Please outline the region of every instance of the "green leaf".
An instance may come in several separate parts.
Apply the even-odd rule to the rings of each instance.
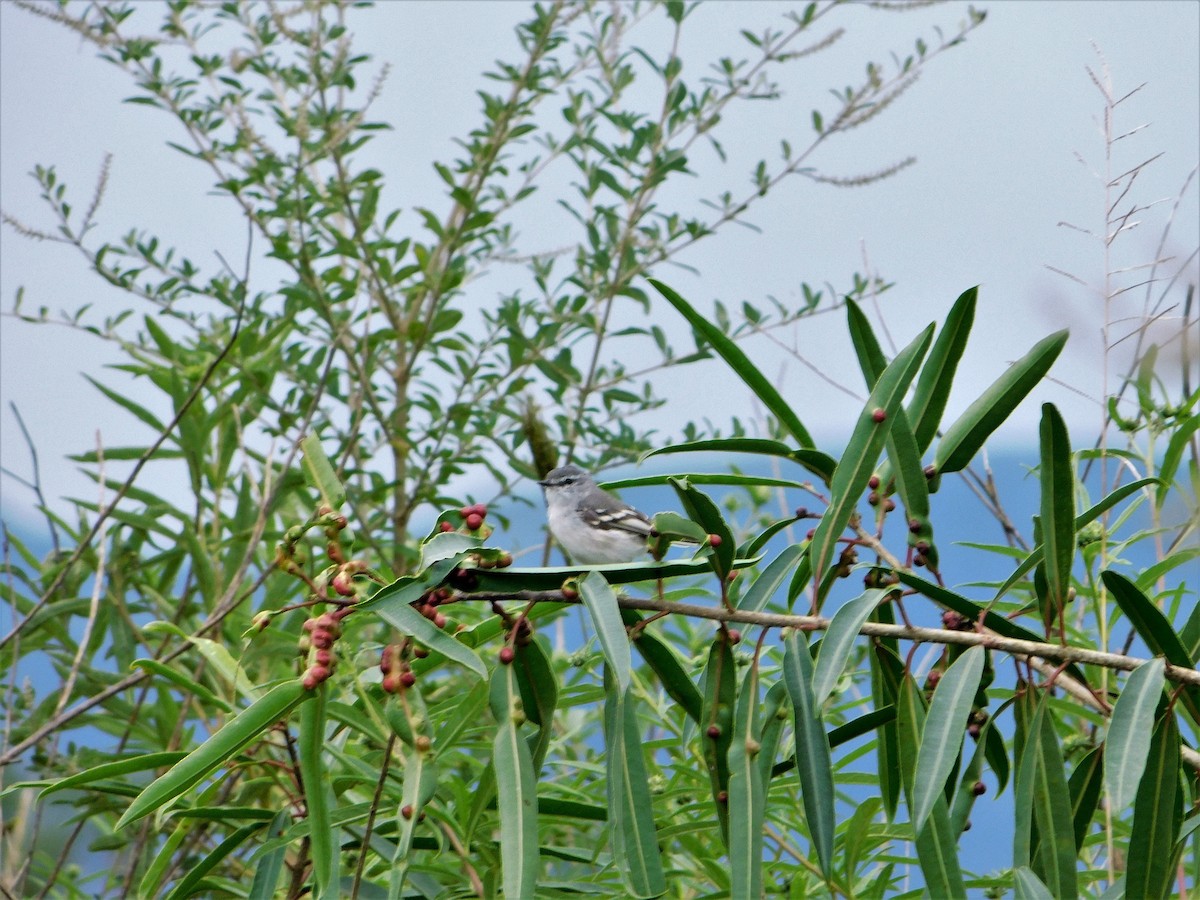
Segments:
[[[182,751],[149,753],[98,765],[66,777],[43,789],[37,796],[41,799],[61,790],[77,788],[95,782],[115,778],[136,772],[146,771],[175,764],[188,755]]]
[[[815,705],[822,708],[833,692],[846,667],[852,659],[852,649],[862,626],[889,591],[871,588],[858,597],[842,605],[833,616],[819,649],[811,688]]]
[[[835,875],[833,847],[836,822],[834,807],[835,795],[831,753],[820,708],[815,702],[812,690],[813,674],[812,658],[806,640],[802,641],[800,632],[790,628],[784,632],[784,682],[793,705],[797,768],[806,820],[821,871],[829,880]]]
[[[1064,330],[1051,335],[1039,342],[1023,357],[1012,365],[953,423],[947,427],[937,447],[934,464],[938,475],[961,470],[967,466],[989,437],[1008,417],[1035,386],[1040,382],[1060,353],[1068,337],[1068,332]]]
[[[724,632],[718,632],[711,645],[703,682],[703,703],[701,720],[703,756],[709,775],[712,796],[723,836],[728,843],[728,808],[721,795],[728,796],[728,752],[732,738],[732,721],[736,699],[736,665],[732,650]],[[708,729],[716,725],[716,737],[709,736]]]
[[[1165,681],[1164,662],[1160,657],[1144,663],[1131,673],[1113,709],[1105,742],[1104,765],[1104,783],[1110,809],[1114,816],[1120,815],[1133,800],[1146,765],[1156,711],[1160,702]]]
[[[767,566],[746,591],[737,605],[738,610],[759,612],[764,608],[789,574],[806,550],[802,545],[793,544],[788,546]]]
[[[1021,866],[1014,869],[1014,890],[1015,900],[1054,900],[1053,896],[1045,885],[1028,867]]]
[[[345,500],[345,491],[331,463],[325,454],[316,435],[308,433],[301,442],[305,475],[310,484],[318,490],[325,505],[335,510],[341,507]]]
[[[776,389],[754,365],[742,350],[722,331],[720,327],[698,312],[672,289],[654,279],[649,279],[650,283],[681,313],[695,331],[703,337],[753,392],[758,399],[779,422],[782,427],[804,448],[815,448],[814,442],[800,420]]]
[[[248,894],[248,900],[271,900],[276,897],[279,880],[284,868],[288,851],[287,844],[281,844],[259,852],[251,861],[254,875]],[[282,810],[273,817],[268,830],[268,839],[280,838],[292,823],[292,815],[290,810]]]
[[[1191,444],[1192,437],[1200,428],[1200,415],[1191,415],[1184,419],[1170,436],[1159,470],[1159,484],[1156,494],[1156,506],[1162,507],[1171,489],[1181,461],[1185,452]]]
[[[719,545],[713,547],[709,559],[715,574],[722,580],[732,571],[737,549],[732,530],[721,514],[718,506],[710,497],[690,484],[687,480],[672,477],[667,480],[675,490],[688,517],[699,524],[708,535],[716,535],[719,540]]]
[[[179,881],[171,892],[166,895],[166,900],[181,900],[186,897],[193,896],[201,881],[225,859],[253,835],[265,827],[265,823],[255,822],[238,829],[210,852],[198,860],[190,861],[186,873]]]
[[[453,560],[444,560],[418,576],[406,576],[382,588],[359,607],[374,612],[402,633],[411,636],[430,650],[458,663],[482,678],[487,678],[487,668],[476,653],[415,610],[410,604],[431,587],[437,585],[453,566]]]
[[[322,684],[315,691],[315,700],[301,707],[298,748],[300,773],[303,785],[314,873],[314,894],[317,898],[338,897],[340,850],[339,830],[333,823],[331,814],[332,786],[324,764],[326,685]]]
[[[700,724],[702,712],[702,697],[673,647],[644,629],[639,631],[634,645],[660,680],[667,693],[695,723]],[[623,610],[622,614],[628,624],[633,624],[642,618],[633,610]],[[625,614],[632,614],[626,619]]]
[[[985,652],[983,647],[975,646],[965,651],[945,672],[935,689],[924,725],[917,761],[912,802],[911,818],[914,830],[919,834],[932,811],[935,801],[940,797],[944,799],[945,785],[958,759],[975,696],[982,676]]]
[[[1101,572],[1102,581],[1117,604],[1155,656],[1164,656],[1170,665],[1185,668],[1192,668],[1191,658],[1170,623],[1158,608],[1130,581],[1123,576],[1111,570]],[[1194,722],[1200,723],[1200,688],[1194,685],[1183,685],[1181,697]]]
[[[1045,569],[1048,594],[1043,600],[1043,619],[1048,625],[1062,616],[1071,584],[1071,569],[1075,551],[1075,481],[1071,463],[1071,453],[1066,426],[1054,405],[1046,402],[1043,406],[1040,428],[1041,519]]]
[[[305,689],[298,679],[292,679],[271,689],[259,700],[228,722],[207,740],[144,789],[125,811],[115,826],[118,830],[167,804],[212,773],[233,755],[261,737],[264,732],[302,702],[312,699],[314,693]]]
[[[643,740],[638,727],[632,689],[619,692],[616,680],[609,675],[606,668],[605,728],[607,749],[606,763],[610,824],[614,861],[622,875],[627,895],[638,898],[655,897],[665,893],[667,889],[660,856],[644,756]]]
[[[1029,723],[1023,744],[1018,750],[1018,769],[1015,807],[1017,820],[1014,841],[1014,864],[1032,866],[1056,897],[1073,898],[1077,896],[1075,838],[1070,796],[1063,768],[1063,760],[1049,706],[1049,695],[1044,695],[1031,715],[1028,706],[1035,702],[1028,688],[1017,704]],[[1033,852],[1033,827],[1036,822],[1038,843],[1037,852]]]
[[[978,287],[971,287],[959,296],[943,321],[942,326],[932,346],[915,386],[912,401],[908,408],[908,417],[912,427],[919,452],[923,453],[931,444],[945,410],[958,364],[963,354],[972,325],[975,311]]]
[[[762,770],[757,760],[761,748],[761,724],[759,719],[758,666],[753,664],[748,667],[737,701],[733,722],[733,736],[728,755],[730,773],[728,798],[729,820],[729,852],[732,898],[760,898],[763,893],[763,863],[764,843],[763,834],[766,800]]]
[[[933,326],[929,326],[903,350],[897,356],[878,379],[862,412],[846,449],[836,469],[831,483],[829,503],[815,531],[810,552],[814,576],[820,579],[826,572],[838,541],[855,510],[885,443],[889,429],[889,421],[894,418],[931,338]],[[883,410],[883,421],[875,421],[877,410]]]
[[[966,892],[957,855],[956,836],[951,829],[948,804],[944,792],[939,790],[924,826],[915,836],[918,860],[929,896],[951,898],[966,897]],[[910,674],[904,673],[900,684],[897,711],[897,725],[901,778],[910,813],[914,805],[916,768],[925,716],[924,704],[920,690]]]
[[[702,440],[667,446],[653,450],[643,455],[642,460],[657,455],[690,452],[700,452],[724,455],[731,453],[747,453],[773,456],[794,462],[821,478],[827,485],[836,467],[836,460],[827,454],[810,448],[794,449],[781,442],[767,439],[729,438]]]
[[[1126,873],[1126,897],[1158,898],[1172,896],[1179,848],[1177,841],[1182,822],[1183,787],[1180,783],[1180,754],[1181,740],[1173,712],[1168,709],[1155,726],[1144,774],[1135,797]]]
[[[580,595],[589,612],[610,672],[615,679],[622,695],[631,685],[632,659],[628,640],[615,593],[602,574],[591,570],[579,583]]]
[[[535,776],[539,773],[548,751],[553,733],[553,715],[558,701],[558,684],[550,661],[539,638],[526,643],[517,642],[513,664],[513,668],[516,673],[524,710],[530,722],[538,726],[536,741],[531,743],[532,765]]]
[[[532,897],[537,895],[536,885],[539,865],[536,782],[530,750],[518,731],[518,717],[524,718],[516,676],[511,665],[499,665],[492,676],[490,698],[492,712],[499,726],[493,740],[493,761],[497,790],[497,807],[500,823],[501,857],[504,897]]]
[[[1092,749],[1078,764],[1068,780],[1068,788],[1070,796],[1076,849],[1077,854],[1082,850],[1092,818],[1098,806],[1102,791],[1104,776],[1104,749],[1102,745]]]

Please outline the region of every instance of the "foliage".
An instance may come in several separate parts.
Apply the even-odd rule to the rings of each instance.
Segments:
[[[168,113],[253,235],[244,272],[209,273],[147,233],[94,242],[96,198],[81,215],[51,167],[36,173],[58,233],[19,230],[73,245],[103,279],[151,312],[71,320],[125,350],[124,365],[169,400],[170,418],[97,381],[99,390],[158,433],[154,442],[77,455],[103,490],[71,523],[47,513],[58,544],[44,561],[10,532],[4,596],[18,618],[0,643],[9,682],[3,764],[20,761],[32,780],[5,788],[5,889],[13,893],[284,896],[822,895],[882,898],[921,884],[934,896],[1096,894],[1123,879],[1126,896],[1158,896],[1196,884],[1196,731],[1200,721],[1200,617],[1181,567],[1195,559],[1196,508],[1178,525],[1169,509],[1197,478],[1197,391],[1172,392],[1148,349],[1130,379],[1139,407],[1117,419],[1130,447],[1077,452],[1054,405],[1042,406],[1039,508],[1031,547],[982,548],[1014,557],[1014,575],[975,599],[943,583],[933,523],[944,475],[965,470],[1016,406],[1036,392],[1068,337],[1042,338],[954,421],[943,421],[979,298],[974,288],[890,358],[856,300],[886,287],[856,276],[842,303],[870,396],[840,457],[819,451],[797,413],[737,343],[747,333],[797,321],[827,300],[811,288],[806,307],[708,316],[654,275],[684,249],[736,221],[791,174],[816,178],[812,153],[883,111],[931,59],[983,21],[975,12],[959,33],[837,93],[835,109],[814,115],[810,141],[754,168],[751,193],[714,197],[701,213],[675,209],[666,190],[720,148],[724,117],[740,103],[773,97],[779,67],[836,41],[841,4],[807,4],[779,30],[743,33],[749,59],[722,58],[709,78],[687,83],[675,50],[629,43],[642,19],[666,16],[678,45],[688,6],[537,5],[518,32],[524,58],[492,69],[479,124],[439,173],[448,190],[445,210],[388,208],[383,172],[362,162],[379,124],[350,37],[353,5],[180,4],[31,10],[76,30],[134,79],[134,101]],[[517,567],[486,505],[459,495],[468,474],[485,471],[503,496],[564,458],[597,468],[650,451],[766,455],[793,479],[741,472],[642,477],[674,488],[684,515],[660,515],[660,534],[699,539],[692,557],[603,567]],[[655,375],[717,355],[773,416],[767,439],[697,425],[668,442],[629,421],[656,406]],[[991,874],[965,872],[958,847],[988,779],[1013,794],[1012,854]],[[572,173],[564,252],[523,253],[517,222],[561,168]],[[522,265],[522,284],[486,305],[477,287],[501,260]],[[822,511],[770,516],[763,498],[780,489],[814,493]],[[162,497],[143,474],[175,463],[185,475],[191,506]],[[52,849],[38,827],[63,798],[77,816],[64,846]],[[565,647],[567,612],[581,604],[598,649]],[[661,312],[669,309],[696,334],[696,353],[674,351]],[[38,665],[56,674],[57,691],[16,690],[17,678]],[[943,629],[911,628],[906,606],[941,609]],[[1155,545],[1156,562],[1135,572],[1121,558],[1141,542]],[[1130,656],[1115,635],[1125,621],[1152,659]],[[920,642],[943,648],[931,671],[911,665]],[[708,492],[721,483],[748,490],[725,509]],[[79,865],[70,852],[81,836],[104,865]],[[1121,460],[1120,476],[1089,474],[1092,460]],[[138,31],[148,10],[166,12],[157,31]],[[1130,533],[1139,507],[1153,524]],[[106,466],[134,461],[124,481]]]

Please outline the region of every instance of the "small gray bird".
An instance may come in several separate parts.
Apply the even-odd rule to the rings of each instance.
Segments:
[[[573,464],[552,469],[539,483],[543,489],[550,532],[575,563],[589,565],[635,561],[647,553],[647,539],[653,532],[652,523],[646,515],[598,487],[592,477]]]

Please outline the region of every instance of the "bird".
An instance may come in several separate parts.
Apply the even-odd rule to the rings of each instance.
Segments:
[[[648,552],[647,539],[655,534],[650,518],[640,511],[600,488],[588,473],[573,464],[552,469],[539,483],[543,489],[549,529],[554,538],[575,564],[591,565],[633,562]]]

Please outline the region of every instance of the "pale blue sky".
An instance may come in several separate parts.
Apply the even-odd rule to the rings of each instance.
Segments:
[[[685,257],[701,276],[668,269],[657,274],[698,305],[796,298],[800,282],[842,284],[864,261],[898,286],[883,298],[883,313],[898,344],[941,315],[962,289],[981,283],[981,308],[952,415],[1044,333],[1071,325],[1074,337],[1054,373],[1066,386],[1048,386],[1036,396],[1062,405],[1072,426],[1090,442],[1100,415],[1093,399],[1102,392],[1099,296],[1046,270],[1048,263],[1099,286],[1105,269],[1101,246],[1058,222],[1103,230],[1103,145],[1096,126],[1102,102],[1084,67],[1100,72],[1107,61],[1118,95],[1146,84],[1122,109],[1118,130],[1150,125],[1118,146],[1117,172],[1163,151],[1137,184],[1139,201],[1165,200],[1143,216],[1145,224],[1117,245],[1114,268],[1151,260],[1172,206],[1200,156],[1200,4],[1193,2],[1005,2],[985,3],[989,20],[962,45],[943,54],[889,112],[831,147],[815,161],[828,174],[854,176],[914,154],[919,163],[885,183],[849,191],[794,179],[750,215],[761,233],[733,227]],[[244,232],[227,202],[208,193],[207,173],[164,145],[179,134],[157,111],[119,102],[133,92],[124,75],[69,32],[0,2],[0,205],[35,227],[48,224],[28,173],[36,163],[55,164],[80,204],[87,202],[105,151],[115,155],[100,227],[112,239],[135,227],[148,228],[201,264],[240,256]],[[453,154],[451,139],[477,124],[479,74],[494,58],[515,56],[512,26],[528,12],[522,2],[412,3],[351,13],[358,47],[393,68],[374,114],[394,125],[372,148],[398,206],[443,208],[442,186],[430,165]],[[0,318],[0,463],[28,476],[28,455],[8,406],[17,402],[40,450],[43,480],[49,496],[94,496],[94,488],[62,456],[93,448],[97,429],[108,447],[147,440],[138,423],[104,403],[79,373],[99,374],[114,354],[94,339],[59,327],[30,326]],[[723,169],[709,164],[695,184],[696,196],[746,190],[749,161],[774,152],[781,137],[805,141],[813,107],[831,108],[826,88],[854,83],[865,61],[908,52],[917,36],[933,43],[935,25],[952,32],[968,7],[956,2],[901,14],[847,7],[835,17],[849,32],[839,48],[798,65],[784,83],[784,100],[761,105],[738,124],[744,143],[727,136],[732,163]],[[71,310],[86,302],[118,309],[124,298],[103,288],[68,247],[26,241],[6,227],[0,235],[0,307],[7,312],[20,285],[29,305]],[[751,348],[825,446],[839,447],[855,416],[854,405],[764,342]],[[715,56],[741,53],[737,28],[759,31],[799,4],[711,2],[694,13],[697,31],[684,49],[685,77],[694,77]],[[827,316],[781,338],[797,344],[807,359],[857,391],[861,386],[841,316]],[[667,389],[666,426],[745,408],[746,391],[738,385],[696,396],[693,372]],[[1200,244],[1195,181],[1174,216],[1167,252],[1181,262]],[[1030,400],[998,440],[1021,443],[1036,428],[1037,402]],[[4,477],[0,493],[7,516],[32,505],[28,492]],[[524,223],[534,246],[554,246],[556,223],[550,218]],[[1139,314],[1146,294],[1133,291],[1113,317]],[[662,40],[653,15],[640,41]]]

